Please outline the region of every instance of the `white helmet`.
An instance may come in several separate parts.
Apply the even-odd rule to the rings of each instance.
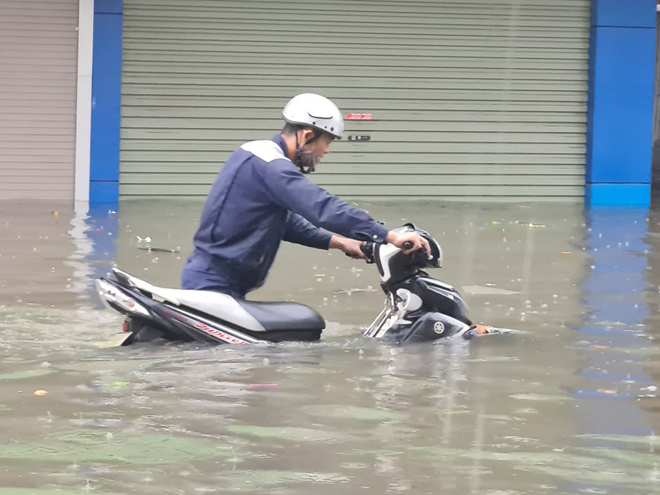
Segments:
[[[330,100],[318,94],[304,93],[293,97],[286,105],[282,113],[285,121],[291,124],[298,125],[307,126],[321,130],[340,140],[344,130],[344,123],[342,115],[337,106]]]

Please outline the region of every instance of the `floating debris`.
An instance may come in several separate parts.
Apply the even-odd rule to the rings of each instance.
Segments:
[[[350,295],[354,293],[376,292],[376,290],[371,286],[369,286],[365,288],[360,288],[342,289],[334,291],[335,294],[343,294]]]
[[[518,224],[519,225],[531,228],[546,228],[546,225],[542,224],[537,224],[529,222],[515,221],[514,224]]]
[[[520,292],[508,290],[490,286],[491,287],[483,286],[464,286],[462,289],[463,292],[473,295],[512,295],[519,294]]]
[[[154,247],[148,247],[138,246],[138,250],[142,250],[152,253],[150,252],[171,253],[180,253],[180,249],[177,248],[173,249],[162,248]]]

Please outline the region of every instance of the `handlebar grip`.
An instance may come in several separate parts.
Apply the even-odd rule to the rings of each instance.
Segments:
[[[374,250],[375,244],[372,242],[364,242],[360,247],[361,251],[365,254],[367,264],[370,264],[374,262]]]
[[[410,241],[408,241],[403,244],[403,250],[407,251],[413,248],[414,247],[414,243]]]

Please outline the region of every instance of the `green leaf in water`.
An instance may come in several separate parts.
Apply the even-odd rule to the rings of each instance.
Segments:
[[[120,412],[116,411],[87,411],[80,414],[76,417],[81,419],[96,418],[100,418],[119,419],[125,416],[125,413]]]
[[[542,402],[552,402],[571,401],[575,400],[572,397],[560,395],[541,394],[527,393],[518,394],[510,395],[509,397],[514,399],[521,400],[533,401]]]
[[[500,421],[505,422],[514,421],[518,422],[521,421],[521,418],[505,415],[488,414],[484,415],[484,419],[485,419],[493,421]]]
[[[332,484],[348,482],[350,479],[338,474],[330,473],[311,473],[280,471],[241,471],[237,472],[224,473],[222,477],[222,483],[226,485],[227,489],[233,490],[248,491],[257,489],[261,489],[277,485],[293,483],[309,483]]]
[[[345,439],[339,436],[339,435],[323,431],[310,429],[289,427],[268,427],[250,426],[235,425],[226,427],[228,431],[235,434],[269,438],[274,438],[297,441],[322,442],[340,442]]]
[[[595,469],[591,467],[579,466],[574,466],[566,467],[562,465],[556,467],[551,465],[542,465],[538,466],[534,466],[533,470],[541,473],[550,475],[560,479],[571,481],[579,479],[581,483],[604,487],[611,491],[614,487],[619,488],[618,493],[627,493],[620,487],[626,487],[649,488],[649,468],[637,470],[626,469],[625,471],[621,470],[614,470],[608,471],[608,468],[599,468]],[[653,493],[644,491],[644,493]]]
[[[351,454],[358,455],[363,455],[373,457],[398,457],[404,454],[404,451],[382,450],[371,450],[355,449],[351,451]]]
[[[620,443],[625,443],[648,446],[660,446],[660,437],[652,436],[642,436],[620,435],[602,435],[586,434],[584,435],[578,435],[578,438],[590,439],[594,440],[615,442]]]
[[[129,359],[125,360],[98,360],[61,363],[57,365],[60,370],[71,371],[107,372],[111,371],[128,373],[138,371],[144,371],[161,364],[171,364],[171,360],[157,359]]]
[[[81,495],[82,491],[78,490],[73,491],[66,489],[37,489],[27,488],[5,487],[0,487],[0,495]],[[99,492],[95,490],[93,495],[125,495],[114,492]]]
[[[635,451],[601,448],[595,448],[593,449],[582,449],[582,451],[590,454],[596,457],[601,457],[609,460],[618,462],[623,466],[628,465],[649,466],[653,466],[658,460],[657,454],[635,452]]]
[[[343,418],[360,420],[365,421],[388,422],[402,422],[408,420],[410,416],[407,414],[380,409],[359,407],[343,406],[313,406],[305,409],[309,414],[338,418]]]
[[[0,445],[0,460],[45,461],[67,463],[80,462],[123,463],[149,465],[162,464],[173,464],[197,459],[228,458],[234,456],[231,448],[218,445],[210,440],[195,438],[185,438],[159,434],[121,435],[109,437],[104,432],[79,431],[55,434],[47,437],[38,445],[26,443]]]
[[[420,454],[426,457],[431,456],[438,461],[447,460],[460,467],[462,461],[480,460],[483,464],[481,468],[489,469],[490,463],[505,463],[517,470],[545,474],[564,480],[573,481],[578,479],[582,482],[602,486],[643,486],[649,482],[649,477],[654,467],[656,456],[652,454],[637,454],[605,449],[579,449],[574,453],[563,450],[559,452],[527,451],[496,451],[484,449],[462,449],[438,447],[410,447],[406,454]]]
[[[439,414],[443,416],[448,415],[455,415],[470,414],[471,412],[470,410],[466,409],[455,409],[453,410],[449,410],[441,411]]]
[[[2,374],[0,374],[0,381],[9,381],[29,379],[37,377],[42,377],[53,373],[57,370],[49,369],[35,369],[37,370],[32,370],[17,372]]]
[[[505,452],[482,449],[462,449],[439,447],[411,447],[408,452],[418,452],[433,456],[438,459],[463,459],[506,462],[518,467],[530,468],[532,466],[549,465],[583,466],[588,465],[603,464],[600,460],[588,457],[574,455],[564,452],[559,453],[533,452],[530,451],[526,452]]]

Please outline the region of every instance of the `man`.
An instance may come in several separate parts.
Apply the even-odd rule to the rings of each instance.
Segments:
[[[320,95],[300,94],[289,101],[283,111],[285,126],[281,134],[270,141],[257,141],[246,143],[230,156],[215,182],[206,203],[194,241],[194,250],[183,271],[182,282],[183,289],[216,291],[240,298],[263,284],[282,240],[320,249],[337,249],[354,258],[365,258],[360,248],[364,241],[387,242],[402,248],[407,241],[413,244],[410,252],[420,249],[430,250],[428,242],[417,234],[389,231],[363,211],[350,206],[307,179],[304,174],[312,172],[328,152],[333,139],[341,139],[344,128],[343,117],[334,103]]]

